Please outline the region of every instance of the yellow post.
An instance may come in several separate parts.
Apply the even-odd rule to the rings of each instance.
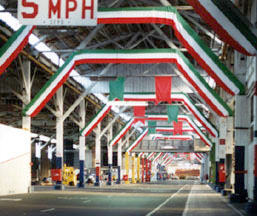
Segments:
[[[140,183],[140,158],[138,155],[137,160],[137,183]]]
[[[136,183],[135,176],[135,153],[133,153],[132,156],[132,183],[135,184]]]
[[[125,166],[127,178],[127,180],[125,180],[125,184],[130,184],[129,179],[129,154],[127,151],[125,154]]]

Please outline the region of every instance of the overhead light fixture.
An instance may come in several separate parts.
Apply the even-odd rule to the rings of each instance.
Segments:
[[[110,101],[106,104],[112,106],[147,106],[148,104],[147,102],[141,101]]]
[[[166,150],[178,149],[178,147],[170,146],[166,145],[168,146],[161,146],[161,149]]]

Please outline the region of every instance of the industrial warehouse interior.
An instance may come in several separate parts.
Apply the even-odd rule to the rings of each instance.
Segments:
[[[114,215],[132,215],[231,216],[257,215],[257,4],[257,0],[28,0],[0,0],[0,216],[27,216],[50,215],[55,216]]]

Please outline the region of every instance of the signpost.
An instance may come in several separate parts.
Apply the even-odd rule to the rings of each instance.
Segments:
[[[41,25],[50,26],[96,26],[97,22],[98,0],[18,0],[18,18],[21,23],[25,25],[37,25],[37,26]]]

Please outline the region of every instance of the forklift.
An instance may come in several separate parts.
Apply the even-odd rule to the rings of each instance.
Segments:
[[[76,186],[77,184],[77,175],[75,173],[74,167],[67,167],[66,164],[64,164],[63,171],[62,181],[63,185],[72,186]]]

